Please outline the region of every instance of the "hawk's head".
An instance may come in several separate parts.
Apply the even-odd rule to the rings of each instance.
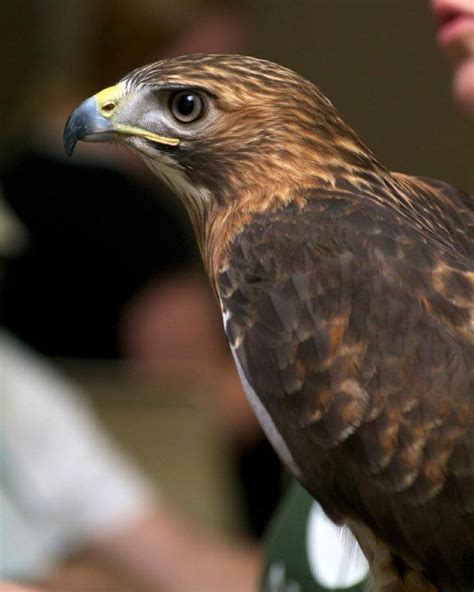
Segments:
[[[64,134],[66,151],[71,155],[77,140],[98,141],[114,140],[123,143],[139,154],[156,173],[169,183],[185,202],[195,223],[201,223],[209,209],[233,200],[249,199],[253,204],[270,193],[290,199],[291,190],[300,189],[322,183],[333,184],[343,168],[345,172],[377,166],[373,157],[341,119],[329,100],[310,82],[288,69],[260,59],[230,55],[192,55],[162,61],[137,69],[125,77],[115,86],[106,89],[82,103],[70,116]]]
[[[205,265],[211,278],[227,244],[253,214],[294,201],[303,205],[306,196],[318,189],[370,184],[383,175],[382,169],[372,154],[343,121],[331,103],[312,83],[290,70],[264,60],[236,55],[191,55],[162,61],[136,69],[114,86],[104,90],[84,101],[70,116],[64,132],[65,149],[71,155],[77,140],[121,142],[140,155],[149,167],[176,192],[183,201],[192,220]]]

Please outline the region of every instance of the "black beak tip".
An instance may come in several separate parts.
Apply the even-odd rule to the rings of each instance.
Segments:
[[[72,156],[77,142],[81,140],[91,142],[100,142],[112,140],[115,136],[115,131],[111,121],[103,116],[97,109],[96,96],[92,96],[81,103],[70,115],[65,125],[63,136],[63,143],[65,151],[68,156]]]
[[[65,151],[68,157],[72,156],[76,145],[79,138],[78,131],[72,120],[72,113],[66,122],[63,134],[63,143]]]

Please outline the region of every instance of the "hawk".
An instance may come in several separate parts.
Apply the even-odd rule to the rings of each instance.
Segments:
[[[319,502],[331,519],[352,529],[369,561],[375,591],[458,591],[474,588],[474,202],[472,197],[440,181],[394,173],[385,168],[344,121],[329,100],[312,83],[288,69],[260,59],[228,55],[192,55],[162,61],[136,69],[117,84],[84,101],[70,116],[64,131],[65,150],[71,155],[77,140],[120,142],[139,155],[181,198],[190,214],[209,279],[221,306],[225,330],[244,389],[266,433],[287,468]]]

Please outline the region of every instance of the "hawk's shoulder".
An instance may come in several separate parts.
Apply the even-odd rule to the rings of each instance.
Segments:
[[[442,546],[449,549],[474,532],[474,414],[473,271],[464,254],[433,238],[395,209],[361,200],[359,196],[336,192],[307,199],[304,206],[293,203],[272,212],[258,214],[229,245],[227,258],[215,281],[225,315],[227,335],[242,374],[271,416],[303,474],[310,477],[304,484],[332,515],[356,515],[375,530],[382,529],[403,553],[417,561],[416,550],[438,544],[430,535],[433,516],[452,525],[444,530]],[[417,506],[431,503],[435,499],[443,499],[433,513],[418,513]],[[396,516],[388,509],[396,498]]]
[[[286,421],[306,431],[309,438],[323,447],[341,446],[351,435],[360,448],[358,458],[383,490],[399,491],[416,500],[431,498],[443,485],[452,451],[471,417],[472,351],[472,277],[463,257],[443,249],[394,210],[337,192],[306,201],[304,206],[291,204],[276,211],[257,215],[230,244],[228,258],[217,279],[218,292],[228,319],[226,331],[246,378],[265,403],[276,410],[285,408]]]
[[[445,182],[431,178],[411,176],[396,173],[391,175],[397,180],[424,217],[438,235],[448,234],[450,239],[458,250],[472,260],[474,256],[474,196]]]

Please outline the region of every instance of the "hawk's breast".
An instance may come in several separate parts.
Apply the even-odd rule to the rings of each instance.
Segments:
[[[263,404],[247,378],[236,354],[234,347],[229,337],[230,347],[237,370],[247,398],[265,434],[282,461],[296,478],[301,479],[302,475],[288,447],[268,411]],[[221,303],[221,308],[223,316],[224,330],[229,338],[228,330],[229,314]]]

